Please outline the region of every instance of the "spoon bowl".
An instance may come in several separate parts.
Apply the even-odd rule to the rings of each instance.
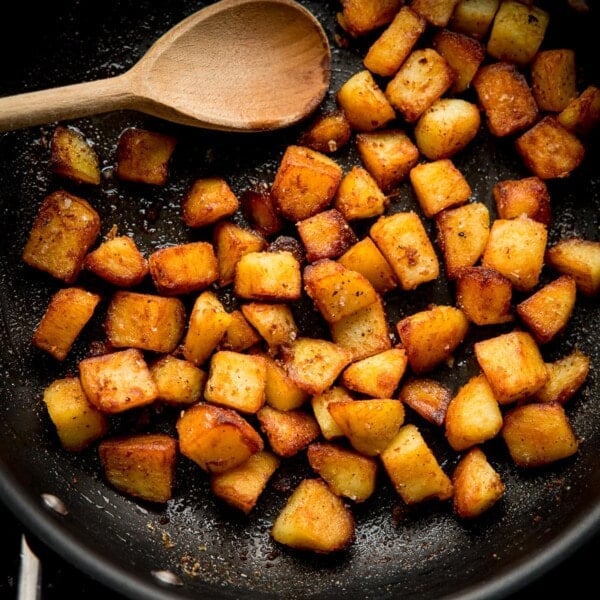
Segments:
[[[221,0],[192,14],[161,36],[132,68],[118,76],[0,98],[0,132],[123,109],[135,110],[184,125],[229,131],[266,131],[290,126],[302,120],[315,110],[325,96],[330,82],[330,48],[324,29],[309,11],[292,0]]]

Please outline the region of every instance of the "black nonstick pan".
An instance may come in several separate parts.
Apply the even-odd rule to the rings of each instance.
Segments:
[[[30,337],[59,283],[22,264],[21,253],[41,199],[59,186],[86,197],[100,213],[104,224],[117,223],[120,231],[133,234],[146,254],[163,245],[197,237],[180,224],[180,197],[195,178],[217,174],[225,176],[238,195],[258,182],[271,182],[285,147],[297,142],[307,123],[276,132],[233,134],[185,128],[136,113],[118,112],[72,121],[94,143],[102,161],[104,176],[99,187],[78,187],[50,174],[48,143],[56,123],[0,134],[1,299],[0,498],[34,537],[95,580],[131,599],[158,600],[193,598],[396,598],[425,600],[459,598],[474,600],[505,597],[562,561],[598,533],[600,522],[600,313],[598,298],[578,296],[576,308],[566,330],[543,351],[550,361],[578,347],[591,358],[590,376],[565,408],[581,444],[577,455],[543,469],[517,469],[500,439],[485,447],[491,462],[501,475],[507,489],[501,501],[477,521],[459,521],[448,504],[433,502],[408,509],[383,477],[373,498],[354,509],[357,539],[345,552],[321,556],[294,552],[277,545],[269,535],[270,527],[295,485],[310,472],[303,454],[284,462],[249,516],[238,514],[210,495],[206,475],[188,460],[178,461],[174,499],[163,508],[134,501],[113,490],[103,479],[95,446],[76,454],[62,450],[41,400],[43,389],[56,377],[76,372],[77,363],[103,338],[101,307],[61,365],[32,346]],[[17,4],[3,22],[1,94],[6,95],[116,75],[130,67],[162,32],[207,3],[186,0],[159,2],[125,0],[121,2]],[[586,140],[587,156],[580,168],[564,179],[548,181],[554,215],[548,242],[574,235],[600,241],[600,140],[597,132]],[[133,125],[175,135],[179,142],[171,163],[168,184],[158,189],[123,183],[114,178],[115,148],[119,133]],[[510,142],[491,139],[484,129],[454,161],[472,186],[473,197],[493,208],[491,189],[497,181],[529,175]],[[551,18],[544,45],[576,48],[580,85],[600,82],[596,57],[598,5],[583,15],[565,2],[547,2]],[[332,81],[320,111],[332,109],[338,87],[359,69],[370,38],[343,43],[344,35],[335,18],[342,5],[336,0],[303,0],[324,26],[332,46]],[[392,292],[388,300],[392,320],[435,303],[452,302],[450,286],[442,279],[411,294]],[[114,431],[170,430],[174,415],[163,407],[152,407],[114,420]],[[474,367],[472,347],[466,342],[455,358],[455,366],[435,373],[455,389]],[[448,473],[457,460],[438,431],[410,413],[406,418],[418,424]],[[395,193],[391,210],[418,207],[406,182]],[[360,160],[352,142],[334,156],[346,170]],[[308,306],[296,312],[300,326],[314,332],[321,326]],[[89,274],[82,274],[82,283],[104,291]],[[553,275],[544,269],[544,281]]]

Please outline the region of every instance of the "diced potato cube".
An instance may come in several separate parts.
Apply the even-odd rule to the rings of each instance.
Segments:
[[[448,24],[458,0],[412,0],[410,4],[411,8],[426,19],[428,23],[437,27],[444,27]]]
[[[354,517],[341,498],[334,494],[322,479],[305,479],[300,482],[275,520],[271,532],[273,538],[276,542],[295,549],[311,551],[320,554],[324,554],[342,550],[353,541],[355,530]]]
[[[225,333],[217,345],[220,350],[230,350],[236,352],[242,352],[260,343],[262,339],[258,332],[252,326],[248,321],[240,309],[236,309],[231,312],[231,321]]]
[[[499,219],[509,219],[517,217],[523,214],[548,226],[551,224],[552,214],[550,196],[546,183],[538,177],[532,176],[518,179],[503,180],[496,183],[492,191]]]
[[[243,314],[249,322],[266,342],[271,351],[276,352],[281,345],[288,344],[294,341],[298,334],[298,328],[295,322],[291,308],[287,304],[275,303],[266,303],[252,302],[241,305],[241,310]]]
[[[496,219],[492,224],[482,258],[481,264],[485,267],[493,268],[509,279],[515,289],[524,292],[531,290],[538,284],[544,262],[547,238],[547,229],[545,225],[522,214],[520,217],[512,219]]]
[[[577,97],[570,101],[568,105],[560,112],[557,118],[564,127],[578,134],[585,136],[589,135],[600,122],[600,88],[593,85],[588,85]]]
[[[472,377],[460,387],[452,399],[447,409],[445,424],[445,433],[447,441],[453,449],[459,452],[494,438],[501,431],[503,420],[501,411],[492,389],[484,375],[480,374]]]
[[[342,12],[338,14],[338,20],[341,27],[351,35],[355,37],[364,35],[389,23],[393,18],[403,4],[403,0],[341,0]]]
[[[37,213],[22,254],[23,261],[31,267],[43,271],[68,284],[74,283],[83,267],[86,254],[97,238],[100,232],[100,217],[93,207],[85,200],[63,190],[56,190],[45,197]]]
[[[534,395],[534,399],[540,402],[557,402],[564,405],[567,401],[571,399],[579,389],[586,381],[590,368],[590,357],[584,354],[580,349],[576,348],[568,354],[552,362],[546,364],[549,374],[549,378],[546,384],[536,391]]]
[[[310,125],[308,129],[300,136],[298,143],[300,145],[308,147],[318,152],[328,154],[336,152],[346,145],[350,140],[352,132],[350,124],[343,110],[339,109],[317,116]]]
[[[49,167],[52,173],[68,178],[76,182],[97,185],[101,180],[100,165],[99,158],[94,148],[84,136],[82,132],[74,127],[58,125],[53,132],[50,144],[50,158]]]
[[[369,218],[382,215],[389,204],[389,201],[372,176],[364,167],[354,166],[344,176],[340,183],[334,199],[334,206],[348,221]]]
[[[378,462],[372,457],[368,457],[349,449],[333,443],[314,442],[307,448],[307,457],[311,467],[328,485],[335,494],[349,499],[357,503],[361,503],[367,500],[375,491],[378,468]]]
[[[158,388],[158,400],[172,405],[186,405],[196,403],[202,398],[207,378],[207,373],[187,360],[167,354],[152,362],[149,366],[150,372]]]
[[[306,403],[309,398],[309,394],[296,385],[288,375],[283,367],[273,358],[266,353],[261,355],[265,361],[267,369],[267,373],[265,389],[265,403],[278,410],[283,411],[297,409]]]
[[[357,241],[356,235],[341,212],[334,208],[324,211],[295,223],[298,233],[306,252],[306,258],[310,263],[322,259],[335,259],[345,252],[349,247]]]
[[[169,353],[174,351],[184,334],[186,322],[185,306],[180,299],[130,291],[118,290],[113,294],[108,307],[104,325],[108,340],[113,347],[118,348],[133,347],[159,353]]]
[[[82,388],[79,378],[70,376],[52,381],[43,391],[43,400],[60,441],[61,445],[65,450],[73,452],[82,451],[108,432],[108,423],[106,415],[90,404]]]
[[[81,332],[92,316],[101,299],[99,295],[78,287],[70,287],[59,290],[52,296],[44,314],[37,326],[32,337],[33,345],[49,354],[57,360],[63,361],[66,357]]]
[[[319,394],[315,395],[311,398],[311,406],[315,417],[320,427],[321,433],[326,440],[331,440],[342,437],[344,433],[343,431],[333,418],[328,408],[329,403],[340,401],[348,401],[353,399],[348,393],[346,389],[341,386],[333,386]]]
[[[196,463],[205,471],[209,473],[222,473],[243,464],[253,455],[264,450],[264,443],[260,435],[249,422],[235,410],[207,403],[201,402],[193,405],[183,411],[176,422],[179,444],[181,454]]]
[[[490,28],[499,5],[500,0],[459,0],[455,8],[448,25],[450,29],[470,36],[478,40],[485,38]]]
[[[227,182],[222,177],[208,177],[195,180],[184,196],[182,203],[182,218],[185,224],[193,228],[204,227],[215,223],[221,219],[233,215],[239,207],[239,201]]]
[[[461,310],[452,306],[438,305],[425,310],[414,313],[400,320],[396,325],[402,345],[406,351],[409,365],[415,374],[421,374],[432,370],[441,363],[450,359],[454,351],[464,339],[468,331],[469,322]]]
[[[108,482],[119,492],[148,502],[165,503],[173,497],[177,456],[177,440],[167,434],[152,433],[131,435],[111,438],[103,440],[98,447],[98,451],[104,474]]]
[[[503,427],[501,433],[511,456],[517,466],[529,468],[534,467],[541,467],[574,455],[578,450],[579,442],[574,432],[562,405],[558,403],[531,403],[518,406],[512,409],[505,414]]]
[[[293,223],[316,214],[327,207],[331,203],[342,177],[342,168],[328,156],[304,146],[290,145],[285,151],[275,175],[271,191],[278,213]]]
[[[89,357],[80,361],[78,367],[82,387],[90,403],[102,412],[112,414],[151,404],[158,398],[158,388],[152,376],[142,353],[139,349],[131,348],[102,355]]]
[[[256,230],[260,235],[269,236],[278,232],[283,228],[284,222],[282,218],[278,213],[275,204],[270,188],[265,185],[257,185],[245,190],[240,197],[240,202],[243,215]]]
[[[524,331],[514,330],[514,331],[476,342],[473,347],[477,361],[489,383],[499,404],[504,405],[521,400],[532,395],[548,381],[549,374],[536,342],[530,334]]]
[[[596,296],[600,291],[600,241],[587,240],[576,237],[559,240],[547,250],[545,258],[547,265],[560,273],[570,275],[575,279],[578,291],[587,296]]]
[[[540,110],[554,112],[561,112],[577,94],[575,50],[567,48],[551,49],[541,51],[536,54],[531,65],[532,92]]]
[[[384,467],[395,490],[406,504],[410,505],[436,498],[442,501],[451,498],[453,494],[452,482],[442,469],[438,461],[417,427],[413,424],[408,424],[403,426],[395,437],[380,455]]]
[[[443,425],[445,419],[447,408],[452,398],[452,393],[449,387],[433,379],[427,378],[417,378],[411,377],[401,387],[398,398],[427,421],[438,426]]]
[[[208,378],[204,391],[204,399],[211,403],[235,409],[240,412],[249,414],[256,413],[263,405],[265,401],[265,390],[267,373],[265,360],[261,356],[223,350],[214,353],[211,358]]]
[[[460,460],[453,473],[452,480],[454,490],[453,505],[454,512],[463,519],[470,519],[478,517],[498,502],[504,493],[505,487],[498,472],[492,467],[482,449],[474,446]]]
[[[272,453],[265,450],[254,454],[244,463],[223,473],[212,473],[210,479],[210,489],[213,494],[224,501],[229,505],[239,510],[245,514],[249,514],[257,503],[268,482],[279,466],[281,460]]]
[[[439,276],[440,266],[435,250],[420,218],[414,211],[400,212],[387,216],[380,217],[370,228],[370,235],[392,268],[403,290],[412,290],[424,283],[435,280]]]
[[[446,208],[458,206],[466,202],[471,194],[471,187],[463,175],[450,159],[444,158],[431,162],[427,162],[416,165],[410,172],[410,180],[418,202],[426,217],[433,217]]]
[[[169,162],[177,144],[177,140],[172,136],[139,128],[131,127],[125,129],[119,137],[116,152],[116,175],[120,180],[161,186],[166,184],[169,173]]]

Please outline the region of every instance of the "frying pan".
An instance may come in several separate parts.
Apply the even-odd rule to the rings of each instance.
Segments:
[[[62,365],[32,348],[31,335],[58,283],[24,266],[19,256],[40,202],[48,192],[61,186],[87,198],[100,212],[105,229],[115,222],[121,232],[133,234],[146,255],[161,245],[199,238],[181,226],[179,202],[186,187],[197,177],[221,174],[238,194],[259,181],[271,182],[285,146],[297,141],[305,123],[277,133],[232,134],[186,129],[135,113],[119,112],[73,121],[95,144],[103,163],[104,177],[100,187],[77,187],[50,175],[48,141],[55,124],[0,134],[1,302],[0,498],[32,535],[87,575],[131,599],[357,597],[363,598],[476,599],[505,597],[567,557],[598,532],[600,522],[600,312],[597,298],[578,297],[575,313],[563,335],[543,349],[546,360],[558,358],[577,346],[592,358],[589,378],[566,408],[581,445],[578,455],[545,468],[527,471],[515,467],[501,441],[486,443],[485,451],[507,487],[504,498],[474,523],[458,521],[447,504],[434,502],[407,509],[382,476],[374,497],[354,509],[357,538],[347,551],[320,557],[279,547],[270,539],[269,528],[294,486],[310,472],[303,455],[284,461],[250,516],[242,516],[210,496],[206,475],[184,458],[178,461],[175,498],[163,508],[136,502],[117,493],[104,482],[95,447],[74,455],[62,450],[41,401],[42,390],[54,378],[76,372],[77,363],[102,336],[103,303]],[[4,25],[12,30],[11,43],[2,38],[3,62],[0,94],[10,94],[115,75],[130,67],[162,32],[206,3],[187,0],[86,3],[63,1],[32,6],[20,2]],[[572,235],[599,240],[600,202],[599,138],[587,139],[588,155],[582,166],[567,179],[548,182],[555,212],[548,242]],[[176,135],[179,140],[166,187],[157,189],[120,183],[113,176],[115,142],[126,126],[139,126]],[[485,129],[454,161],[472,186],[474,198],[491,206],[491,188],[498,180],[528,176],[508,140],[491,140]],[[581,82],[599,82],[597,65],[593,63],[598,7],[583,18],[564,3],[547,3],[552,16],[545,44],[576,48]],[[321,110],[333,108],[335,90],[352,74],[359,70],[368,39],[338,45],[337,0],[303,2],[322,22],[333,48],[332,84]],[[430,304],[453,301],[447,281],[439,280],[410,293],[389,294],[390,322]],[[111,432],[172,430],[173,412],[157,406],[114,419]],[[457,352],[454,368],[441,367],[434,374],[454,389],[475,370],[472,341],[498,332],[491,328],[474,331]],[[406,419],[417,424],[447,473],[457,461],[440,433],[411,413]],[[391,210],[417,207],[407,183],[399,186]],[[297,310],[299,325],[318,332],[321,324],[307,307]],[[359,160],[351,143],[334,157],[347,169]],[[102,284],[83,273],[79,283],[105,294]],[[553,274],[544,270],[542,280],[549,280]]]

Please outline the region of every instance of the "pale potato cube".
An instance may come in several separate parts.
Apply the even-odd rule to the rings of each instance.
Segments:
[[[600,241],[586,240],[581,238],[574,237],[561,240],[552,245],[547,251],[545,256],[546,262],[549,266],[560,273],[572,276],[575,280],[578,291],[587,296],[596,296],[600,291]]]
[[[345,388],[335,385],[319,394],[314,395],[311,399],[311,406],[314,415],[320,427],[321,433],[326,440],[330,440],[342,437],[344,432],[333,418],[328,408],[329,403],[340,401],[349,401],[353,399]]]
[[[492,189],[497,214],[500,219],[509,219],[517,217],[523,214],[548,226],[551,224],[552,216],[551,201],[547,185],[543,180],[535,176],[531,176],[518,179],[503,180],[496,183]]]
[[[305,257],[308,262],[314,262],[323,259],[335,259],[345,252],[350,246],[358,241],[355,233],[341,212],[333,208],[296,222],[296,228],[305,250]]]
[[[261,343],[262,339],[258,332],[252,326],[248,321],[240,309],[235,309],[230,313],[231,317],[231,321],[225,333],[218,344],[218,350],[228,350],[238,352],[242,352],[251,348]]]
[[[459,0],[455,8],[448,25],[450,29],[470,36],[478,40],[485,38],[490,28],[499,5],[500,0]]]
[[[557,118],[564,127],[574,132],[583,136],[589,135],[600,122],[600,88],[593,85],[588,85],[577,97],[570,101],[568,105],[560,112]]]
[[[448,23],[459,0],[412,0],[410,4],[411,8],[427,20],[427,22],[436,27],[445,27]]]
[[[552,362],[545,364],[549,373],[549,378],[546,384],[536,391],[533,396],[536,401],[543,402],[557,402],[564,405],[567,401],[571,399],[585,382],[589,373],[591,363],[590,358],[579,349],[575,348],[572,352]]]
[[[341,0],[342,12],[337,15],[340,26],[352,36],[355,37],[362,36],[389,23],[393,18],[403,4],[403,0]]]
[[[577,79],[575,55],[575,50],[568,48],[550,49],[541,51],[536,54],[531,65],[532,92],[540,110],[560,113],[577,95]]]
[[[221,177],[209,177],[195,180],[185,194],[182,201],[182,220],[188,226],[194,228],[204,227],[215,223],[221,219],[233,215],[239,207],[239,201],[227,182]]]
[[[173,405],[188,405],[199,401],[202,397],[207,378],[207,373],[190,362],[167,353],[153,362],[149,366],[150,372],[158,388],[158,400]]]
[[[438,381],[428,378],[418,378],[412,377],[402,384],[398,397],[404,404],[408,406],[427,421],[438,426],[443,425],[445,419],[447,408],[452,398],[452,393],[450,388]]]
[[[319,115],[312,122],[307,130],[303,132],[298,141],[299,145],[305,146],[322,153],[328,154],[337,152],[350,141],[352,132],[350,124],[343,110],[337,109],[330,112]]]
[[[58,125],[53,132],[50,143],[50,156],[49,167],[51,172],[79,183],[98,185],[101,180],[100,163],[98,155],[93,147],[80,130],[73,127]]]
[[[298,329],[291,309],[289,305],[281,303],[271,303],[252,302],[241,305],[241,309],[242,313],[248,321],[266,343],[271,351],[276,352],[280,346],[293,342],[298,335]]]
[[[343,177],[337,190],[334,200],[334,206],[348,221],[371,218],[382,215],[389,204],[389,201],[372,176],[364,167],[354,166]]]

